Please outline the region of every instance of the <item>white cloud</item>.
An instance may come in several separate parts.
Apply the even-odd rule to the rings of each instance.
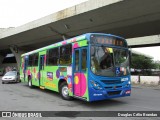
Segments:
[[[13,27],[19,26],[31,21],[35,20],[40,18],[58,11],[72,6],[81,2],[88,1],[86,0],[0,0],[0,28]]]

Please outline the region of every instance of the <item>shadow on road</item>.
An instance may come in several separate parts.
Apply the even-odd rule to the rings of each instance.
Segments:
[[[116,98],[116,100],[114,99],[110,99],[98,101],[90,102],[83,101],[78,99],[74,99],[70,101],[62,100],[61,95],[60,97],[59,93],[49,90],[45,89],[46,90],[43,90],[38,87],[35,87],[31,88],[37,91],[42,92],[49,95],[54,96],[52,97],[56,97],[61,100],[58,100],[62,102],[60,105],[61,106],[72,107],[76,107],[78,105],[79,107],[79,105],[86,108],[86,107],[91,109],[95,109],[98,108],[96,109],[104,108],[104,106],[109,107],[107,108],[112,107],[119,106],[119,105],[121,106],[122,104],[126,104],[126,102],[122,100],[119,100],[122,98]],[[24,87],[28,87],[28,85],[24,84],[23,85]]]
[[[113,107],[120,105],[125,104],[127,103],[121,100],[109,99],[106,100],[97,101],[91,102],[87,102],[78,100],[74,101],[77,102],[83,106],[88,107],[92,109],[99,108],[104,108],[104,106],[109,107],[115,106]]]
[[[25,87],[26,87],[29,89],[33,89],[37,91],[42,92],[46,94],[48,94],[56,97],[60,97],[59,93],[56,92],[51,90],[45,89],[44,90],[39,88],[40,87],[34,86],[31,88],[29,88],[30,87],[26,84],[21,85]]]

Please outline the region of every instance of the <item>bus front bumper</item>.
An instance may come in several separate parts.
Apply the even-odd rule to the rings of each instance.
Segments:
[[[131,88],[116,89],[114,90],[95,90],[94,88],[90,88],[89,101],[93,101],[102,100],[108,99],[121,97],[130,96],[131,94]]]

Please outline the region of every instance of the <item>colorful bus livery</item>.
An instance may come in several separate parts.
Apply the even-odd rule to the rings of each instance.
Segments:
[[[37,86],[43,89],[47,89],[59,92],[63,99],[69,100],[74,97],[80,99],[87,101],[93,101],[119,97],[130,96],[131,92],[130,71],[130,53],[127,46],[126,40],[120,37],[108,34],[92,33],[88,33],[83,35],[59,42],[36,50],[26,53],[21,56],[21,67],[20,71],[21,75],[21,80],[28,83],[29,87]]]

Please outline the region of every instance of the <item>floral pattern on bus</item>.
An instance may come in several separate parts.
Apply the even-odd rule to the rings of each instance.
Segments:
[[[72,92],[72,76],[67,76],[67,81],[69,90]]]
[[[84,73],[75,73],[74,82],[74,91],[75,95],[82,96],[85,94],[87,86],[86,83],[87,82],[86,77]]]
[[[74,42],[73,48],[78,48],[79,46],[80,45],[76,42],[75,44]]]
[[[60,73],[59,68],[56,72],[56,77],[59,78],[60,77]]]

